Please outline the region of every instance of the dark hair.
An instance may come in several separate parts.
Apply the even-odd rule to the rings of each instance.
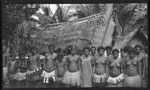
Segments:
[[[71,45],[67,45],[64,50],[63,52],[66,56],[67,55],[71,54]]]
[[[58,48],[54,51],[57,53],[61,53],[62,49],[63,48]]]
[[[114,49],[113,48],[112,53],[117,52],[119,53],[119,50],[118,49]]]
[[[58,54],[56,58],[54,59],[57,60],[62,60],[64,56],[62,55],[64,54]]]
[[[135,48],[134,47],[130,47],[129,50],[129,55],[132,51],[134,54],[137,54],[137,52]]]
[[[93,48],[97,49],[96,48],[95,46],[92,46],[91,49]]]
[[[41,52],[41,55],[45,55],[47,53],[45,52]]]
[[[135,45],[134,48],[138,48],[138,46],[141,50],[142,48],[143,47],[139,45]]]
[[[76,49],[78,48],[74,45],[71,45],[71,51],[74,47]]]
[[[84,47],[82,51],[84,52],[86,49],[90,51],[91,51],[90,47]]]
[[[145,47],[144,50],[145,53],[148,53],[148,47]]]
[[[108,50],[112,50],[112,47],[110,46],[106,46],[105,49]]]
[[[128,50],[132,47],[130,46],[123,46],[125,47],[121,49],[121,51],[128,52],[130,51]]]
[[[105,51],[105,47],[101,46],[100,45],[97,49],[98,52],[101,48],[102,49]]]
[[[35,50],[36,52],[37,48],[35,47],[31,47],[31,51]]]
[[[51,46],[52,47],[55,49],[55,45],[51,44],[49,46],[48,44],[48,48],[49,50]]]

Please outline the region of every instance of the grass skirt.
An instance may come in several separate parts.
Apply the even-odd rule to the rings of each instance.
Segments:
[[[122,82],[124,78],[124,74],[120,74],[120,75],[116,77],[112,77],[110,76],[107,81],[108,83],[108,87],[122,87]]]
[[[94,74],[93,81],[93,82],[98,83],[105,83],[106,81],[106,74],[100,75]]]
[[[75,86],[77,85],[78,86],[82,85],[81,84],[80,71],[75,72],[71,73],[72,72],[67,71],[64,76],[63,83],[68,85]]]
[[[26,78],[26,73],[23,73],[19,72],[15,75],[14,79],[18,80],[19,81],[25,80]]]
[[[45,71],[43,71],[41,75],[44,79],[43,78],[43,83],[49,83],[49,78],[53,78],[54,82],[55,80],[55,76],[54,78],[55,74],[55,70],[49,73]]]
[[[141,87],[141,77],[138,75],[134,76],[128,76],[124,79],[124,83],[125,87]]]

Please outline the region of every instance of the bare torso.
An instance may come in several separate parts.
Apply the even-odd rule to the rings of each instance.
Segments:
[[[8,69],[9,73],[15,73],[16,71],[16,61],[9,61],[8,65],[9,65]]]
[[[62,62],[58,62],[56,66],[57,66],[57,77],[63,77],[63,76],[65,72],[65,64]]]
[[[121,59],[113,59],[115,60],[111,60],[109,66],[110,67],[109,70],[110,68],[109,73],[111,77],[116,77],[122,73],[121,70]]]
[[[138,73],[138,60],[134,58],[135,59],[131,59],[126,62],[127,70],[127,75],[132,76],[139,74]]]
[[[54,59],[55,59],[57,55],[55,53],[51,54],[48,53],[46,56],[46,64],[45,62],[46,67],[47,68],[45,68],[47,72],[53,72],[51,71],[55,70],[55,64]]]
[[[98,75],[102,75],[102,74],[106,73],[106,57],[102,56],[100,56],[102,57],[98,56],[95,63],[95,69],[94,73]]]
[[[79,70],[79,63],[78,65],[79,56],[78,55],[74,55],[74,56],[69,55],[67,58],[67,61],[68,65],[67,63],[68,71],[71,72],[75,72]]]
[[[30,56],[30,58],[29,58],[31,63],[30,64],[30,70],[33,70],[38,68],[39,67],[38,62],[38,55],[32,55],[34,56]]]

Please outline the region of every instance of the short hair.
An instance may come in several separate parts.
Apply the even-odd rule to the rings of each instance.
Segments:
[[[90,47],[84,47],[82,51],[85,52],[83,51],[87,50],[91,51]]]
[[[56,58],[57,59],[63,59],[64,55],[63,57],[63,54],[58,54]]]
[[[36,52],[37,48],[35,47],[31,47],[31,51],[35,50]]]
[[[129,55],[132,51],[134,54],[137,54],[137,52],[135,48],[134,47],[130,47],[129,50]]]
[[[105,49],[108,50],[112,50],[112,47],[110,46],[106,46]]]
[[[142,46],[140,45],[135,45],[134,48],[140,47],[138,48],[142,49]]]
[[[78,48],[74,45],[71,45],[71,51],[72,49],[76,49]]]
[[[112,53],[117,52],[119,53],[119,50],[118,49],[114,49],[113,48]]]
[[[101,46],[100,45],[97,49],[98,52],[101,48],[102,49],[105,51],[105,47]]]
[[[131,46],[123,46],[125,47],[121,49],[121,51],[128,52],[129,52],[129,48],[131,48]]]
[[[61,49],[60,47],[55,50],[56,53],[60,53],[62,51],[62,47]]]
[[[95,46],[92,46],[91,49],[93,48],[97,49],[96,48]]]
[[[25,53],[21,52],[23,53],[19,53],[19,55],[20,57],[25,56]]]
[[[148,53],[148,49],[149,51],[148,47],[145,47],[144,50],[145,53]]]
[[[55,45],[51,44],[49,46],[48,44],[48,48],[49,50],[51,46],[52,47],[55,49]]]

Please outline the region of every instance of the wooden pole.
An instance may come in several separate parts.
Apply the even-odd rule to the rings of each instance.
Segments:
[[[102,41],[101,46],[102,46],[107,32],[108,30],[108,28],[110,21],[113,9],[112,9],[111,9],[107,23],[107,24],[104,35]],[[113,3],[111,7],[112,8],[113,8]],[[109,9],[109,8],[108,7],[108,9]]]

